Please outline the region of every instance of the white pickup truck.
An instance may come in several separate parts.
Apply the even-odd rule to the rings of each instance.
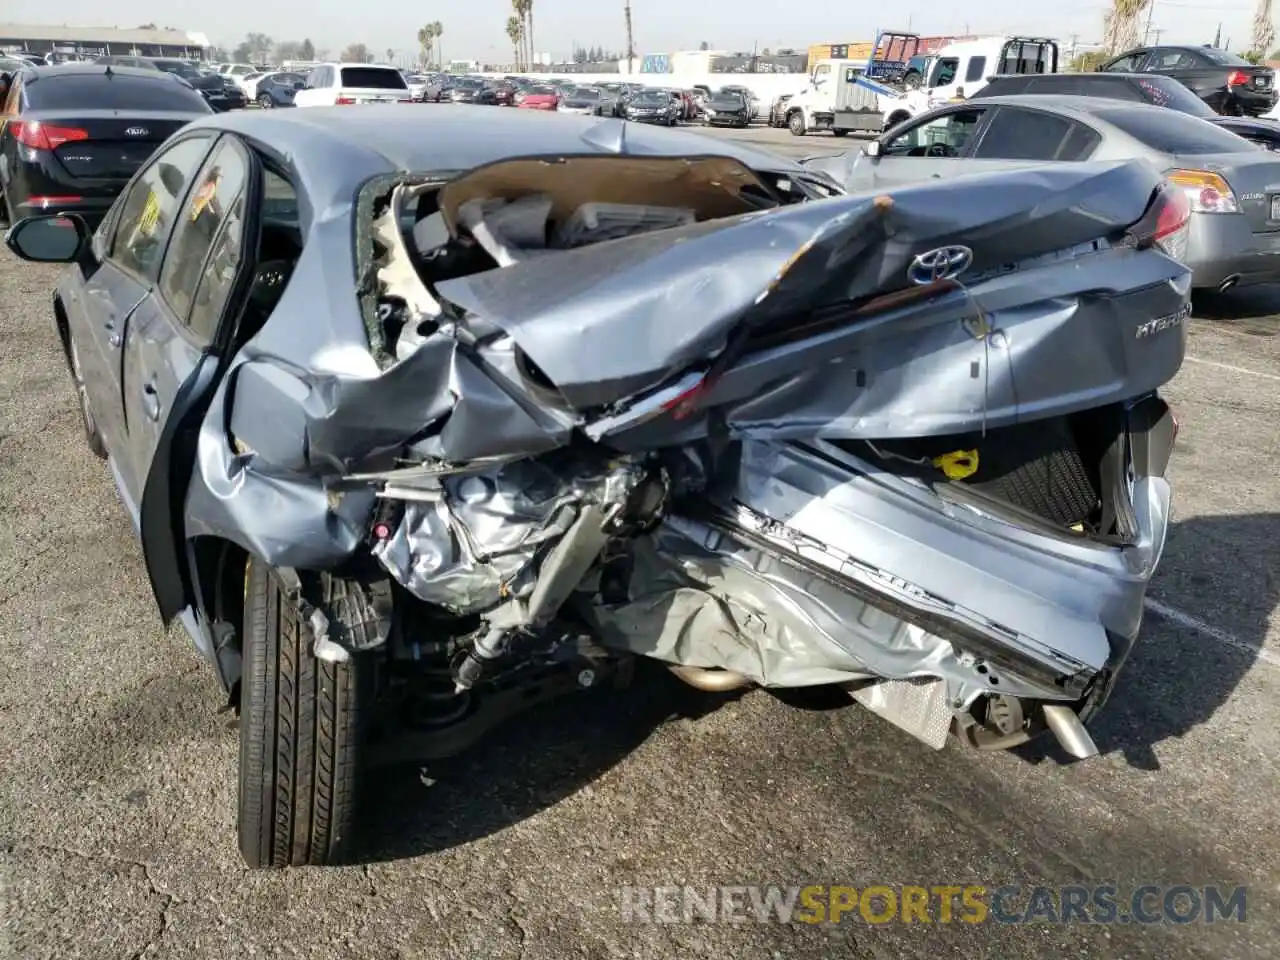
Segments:
[[[807,87],[791,97],[786,106],[785,123],[793,135],[802,136],[810,132],[827,130],[838,136],[844,136],[851,132],[879,133],[883,125],[883,108],[881,96],[894,98],[899,95],[891,88],[870,80],[863,74],[868,60],[822,59],[815,64],[810,74]]]
[[[1011,74],[1057,73],[1059,63],[1059,46],[1053,39],[1007,36],[997,36],[951,44],[939,49],[927,59],[923,71],[923,81],[919,87],[900,97],[883,100],[883,129],[887,129],[943,103],[969,96],[985,86],[990,76]]]

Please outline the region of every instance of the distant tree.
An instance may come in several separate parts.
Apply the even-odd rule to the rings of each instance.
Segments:
[[[513,15],[507,18],[506,27],[506,34],[512,45],[515,69],[522,69],[521,62],[521,43],[523,36],[523,26],[518,16]]]
[[[1257,51],[1248,51],[1241,54],[1242,58],[1256,65],[1262,63],[1263,59],[1263,54]]]
[[[1093,72],[1104,62],[1108,59],[1108,54],[1102,51],[1090,51],[1078,55],[1071,61],[1070,68],[1071,72]]]
[[[366,43],[354,43],[347,46],[343,52],[341,58],[342,62],[351,63],[367,63],[372,59]]]
[[[255,63],[262,62],[269,57],[274,46],[272,39],[267,34],[250,32],[244,40],[249,54],[245,59]]]
[[[386,53],[386,62],[390,64],[394,59],[395,52],[393,48],[387,48]]]
[[[304,39],[300,45],[298,52],[298,59],[305,61],[314,61],[316,58],[316,51],[312,42],[308,39]]]
[[[156,23],[147,23],[139,26],[135,29],[142,30],[156,30],[157,28]]]
[[[442,47],[440,41],[443,34],[443,26],[441,21],[435,21],[431,24],[433,35],[433,46],[435,51],[438,67],[443,68],[442,59]]]
[[[700,42],[699,47],[699,51],[706,51],[710,49],[710,43],[704,40]]]
[[[252,59],[253,49],[246,41],[238,44],[232,53],[232,60],[236,62],[247,62]]]
[[[301,44],[295,41],[285,41],[276,44],[274,51],[274,56],[277,61],[282,63],[287,61],[291,61],[303,59],[300,52]]]

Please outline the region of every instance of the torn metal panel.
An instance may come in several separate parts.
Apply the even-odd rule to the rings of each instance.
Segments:
[[[444,477],[436,482],[384,490],[385,497],[406,499],[404,512],[391,536],[373,545],[373,554],[401,584],[420,599],[462,615],[482,613],[508,601],[532,595],[538,579],[534,560],[563,539],[586,507],[625,503],[639,477],[628,465],[563,455],[522,460],[470,475]]]

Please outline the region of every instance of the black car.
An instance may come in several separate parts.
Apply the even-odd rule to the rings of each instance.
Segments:
[[[264,109],[294,107],[294,98],[297,91],[305,86],[306,79],[302,74],[290,73],[272,73],[258,81],[256,89],[256,103]]]
[[[1179,81],[1167,76],[1155,74],[1087,73],[1079,74],[1011,75],[994,77],[968,100],[1019,94],[1064,95],[1088,96],[1154,104],[1204,119],[1270,150],[1280,150],[1280,123],[1264,119],[1220,115]]]
[[[652,90],[638,93],[630,98],[624,108],[624,115],[627,120],[671,126],[675,126],[680,116],[680,108],[670,92],[662,90]]]
[[[191,121],[213,112],[205,99],[188,84],[160,71],[98,64],[72,64],[55,67],[27,68],[15,74],[9,103],[17,106],[0,133],[0,188],[9,222],[43,211],[78,212],[92,223],[97,222],[138,168],[169,135]]]
[[[498,95],[485,79],[465,76],[445,76],[427,85],[419,101],[426,102],[478,104],[487,105],[498,105]]]
[[[1131,74],[1142,73],[1166,76],[1181,82],[1219,114],[1235,116],[1258,116],[1270,110],[1277,102],[1273,71],[1269,67],[1256,65],[1234,54],[1208,46],[1160,46],[1133,49],[1099,66],[1098,72]]]
[[[113,55],[99,57],[94,61],[95,65],[136,68],[163,72],[180,78],[203,95],[213,109],[220,112],[232,109],[239,109],[247,106],[247,100],[242,90],[230,79],[222,75],[206,73],[187,61],[175,58],[152,58]]]
[[[724,125],[744,128],[749,126],[751,118],[751,108],[745,96],[739,93],[722,91],[710,96],[704,107],[706,122],[711,125]]]
[[[224,76],[205,74],[193,65],[180,59],[160,58],[151,58],[150,62],[159,70],[178,76],[187,81],[209,101],[211,107],[218,111],[237,109],[247,106],[247,99],[243,91],[234,81]]]

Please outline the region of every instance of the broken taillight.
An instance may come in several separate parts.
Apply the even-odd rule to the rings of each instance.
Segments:
[[[1152,200],[1142,218],[1130,228],[1129,233],[1137,249],[1147,249],[1156,245],[1170,257],[1180,261],[1185,257],[1189,233],[1189,220],[1191,213],[1191,203],[1185,192],[1166,179],[1156,191]]]
[[[681,420],[686,418],[694,411],[701,396],[707,391],[711,384],[710,379],[704,378],[688,389],[662,404],[662,409],[671,413],[674,420]]]

